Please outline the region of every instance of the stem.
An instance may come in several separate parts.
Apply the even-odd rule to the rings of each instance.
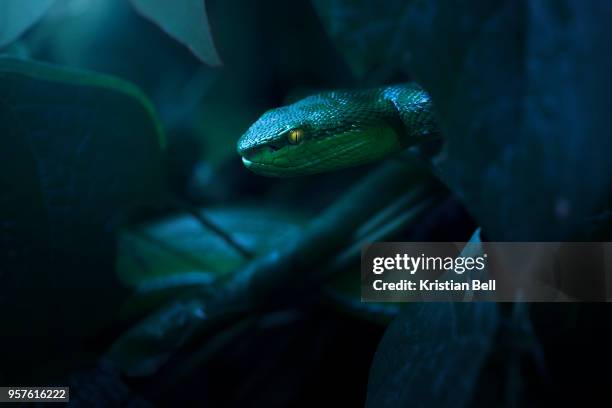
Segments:
[[[281,294],[291,294],[326,280],[330,277],[315,270],[330,259],[334,257],[345,248],[352,238],[355,231],[392,202],[405,194],[407,188],[416,200],[438,194],[443,188],[430,172],[425,164],[415,159],[408,163],[385,162],[314,220],[301,238],[266,256],[256,259],[231,276],[230,288],[249,298],[255,305]]]
[[[172,197],[171,202],[176,206],[192,215],[204,228],[209,229],[221,237],[224,241],[238,252],[244,259],[249,260],[253,259],[254,256],[252,252],[245,248],[236,241],[234,239],[230,234],[217,225],[211,220],[198,208],[176,197]]]

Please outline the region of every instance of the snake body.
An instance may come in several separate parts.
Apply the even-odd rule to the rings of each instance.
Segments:
[[[295,103],[265,112],[246,132],[238,141],[237,150],[247,168],[261,175],[276,177],[290,177],[325,172],[376,161],[411,146],[439,136],[429,95],[416,84],[403,84],[363,90],[331,91],[307,97]]]

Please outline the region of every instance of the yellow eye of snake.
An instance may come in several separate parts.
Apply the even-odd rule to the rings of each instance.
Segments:
[[[290,144],[294,144],[294,145],[298,144],[302,142],[304,137],[304,131],[300,129],[293,129],[288,132],[287,137],[288,140]]]

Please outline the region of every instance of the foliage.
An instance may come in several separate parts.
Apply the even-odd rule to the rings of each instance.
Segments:
[[[170,307],[161,309],[158,313],[153,314],[127,332],[113,345],[108,354],[109,358],[120,366],[124,373],[134,376],[144,376],[153,374],[184,342],[192,336],[199,323],[206,318],[206,312],[203,303],[194,300],[184,302],[180,301],[173,303]]]
[[[416,406],[457,407],[467,405],[470,399],[481,369],[493,345],[493,339],[499,324],[499,315],[498,306],[493,303],[414,303],[406,306],[399,317],[390,325],[383,338],[374,359],[370,375],[367,406],[378,407],[394,407],[414,404]]]
[[[151,105],[138,89],[116,78],[37,63],[4,58],[0,62],[0,116],[1,138],[0,158],[3,168],[1,179],[3,198],[0,202],[1,247],[5,257],[1,284],[2,319],[8,332],[43,336],[59,324],[65,325],[62,332],[68,342],[98,330],[112,320],[122,298],[122,289],[112,275],[99,273],[115,254],[111,227],[129,208],[161,200],[165,190],[163,149],[164,137]],[[34,307],[42,299],[55,307]]]
[[[205,0],[184,0],[179,4],[162,0],[130,0],[136,9],[144,16],[154,21],[170,35],[186,45],[200,60],[213,66],[220,65],[221,61],[218,55],[213,42],[205,6]]]
[[[517,2],[476,2],[467,8],[448,1],[410,2],[385,1],[387,8],[370,2],[320,1],[315,3],[331,36],[358,72],[364,72],[375,61],[389,68],[391,56],[409,67],[410,71],[432,96],[447,142],[445,151],[437,163],[439,175],[462,200],[492,240],[560,240],[580,236],[585,224],[609,203],[612,170],[606,153],[612,148],[609,138],[601,138],[607,127],[605,115],[607,92],[601,76],[587,74],[594,66],[606,73],[612,63],[606,51],[608,36],[598,31],[604,26],[610,10],[572,2],[533,4]],[[491,200],[502,199],[497,206],[489,205]],[[583,152],[589,152],[589,160],[583,160]],[[521,222],[527,216],[532,222]]]
[[[384,8],[376,2],[364,0],[359,1],[343,0],[313,0],[314,5],[328,33],[338,49],[345,57],[354,74],[358,77],[362,78],[367,75],[372,75],[378,78],[382,78],[397,71],[404,72],[409,55],[405,42],[409,25],[406,21],[408,8],[405,1],[392,0],[384,1]]]
[[[480,1],[465,9],[447,1],[412,3],[406,23],[409,27],[406,42],[412,55],[411,66],[415,76],[431,95],[439,115],[441,125],[448,140],[444,157],[439,164],[442,177],[457,195],[462,198],[489,238],[493,240],[562,240],[577,236],[587,220],[609,206],[612,170],[608,154],[612,147],[610,138],[602,137],[608,126],[606,118],[609,76],[596,74],[607,72],[612,68],[612,59],[607,51],[610,32],[606,23],[612,14],[612,8],[571,1],[534,3]]]
[[[364,242],[375,237],[384,238],[394,233],[394,229],[412,222],[431,206],[439,192],[437,183],[426,175],[422,166],[409,161],[409,164],[390,164],[379,169],[303,228],[285,220],[300,220],[297,216],[283,218],[252,209],[210,211],[211,219],[227,230],[236,242],[259,256],[248,262],[214,234],[206,233],[193,236],[193,227],[202,228],[183,217],[147,227],[147,233],[135,235],[133,231],[123,236],[119,268],[124,280],[133,284],[139,282],[140,293],[129,307],[134,310],[159,307],[155,313],[142,321],[115,342],[108,355],[126,374],[136,376],[149,375],[161,369],[173,352],[177,352],[197,332],[207,332],[211,327],[238,324],[233,320],[252,309],[268,308],[269,299],[283,299],[321,285],[344,269],[347,256],[355,257]],[[381,226],[371,225],[369,231],[351,235],[355,229],[380,211],[390,199],[395,199],[404,190],[394,182],[397,177],[424,181],[407,193],[404,205],[411,210],[399,224],[383,222]],[[373,320],[383,320],[389,317],[389,308],[377,306],[357,306],[360,295],[354,286],[347,287],[338,282],[332,282],[328,289],[332,301],[341,298],[344,308]],[[375,192],[381,200],[361,206],[353,206]],[[257,214],[257,220],[244,222],[246,214]],[[154,268],[168,266],[161,278]],[[253,228],[267,219],[266,229]],[[184,233],[177,241],[174,235],[177,228]],[[330,222],[346,216],[344,224]],[[215,250],[208,254],[197,254],[205,250]],[[354,269],[347,274],[355,280]],[[162,296],[164,291],[172,296]]]
[[[4,0],[0,5],[0,48],[8,44],[20,36],[26,30],[38,20],[39,20],[52,4],[55,0]]]
[[[378,27],[399,27],[392,32],[404,34],[399,40],[404,53],[395,52],[398,59],[406,55],[410,71],[432,97],[446,141],[444,151],[435,161],[438,175],[465,204],[490,240],[547,240],[584,239],[591,219],[610,205],[612,173],[607,155],[611,148],[610,139],[601,137],[606,131],[608,75],[589,75],[594,66],[602,73],[612,68],[606,48],[609,35],[604,28],[612,10],[608,6],[602,9],[581,3],[474,2],[468,8],[449,1],[409,2],[399,11],[389,7],[383,23],[369,17],[385,11],[360,15],[366,21],[352,26],[347,22],[358,15],[356,2],[316,1],[328,30],[350,60],[356,55],[362,61],[374,52],[355,47],[364,32],[378,22]],[[386,397],[403,406],[411,397],[433,403],[433,396],[422,395],[419,380],[404,380],[404,364],[412,364],[427,352],[410,342],[410,332],[403,333],[391,327],[379,350],[379,356],[389,354],[388,383],[369,389],[374,406],[383,405]],[[442,349],[437,355],[451,373],[455,367],[478,367],[478,361],[460,363],[452,358],[452,352]],[[446,402],[458,407],[468,401],[468,387],[457,394],[460,401]],[[435,380],[411,365],[408,375],[417,371],[424,382]],[[468,383],[475,380],[478,371],[460,377]],[[404,390],[393,392],[394,384],[405,384]],[[370,381],[383,381],[378,378],[374,374]],[[379,52],[387,48],[383,46],[373,49]],[[412,330],[420,331],[418,323]],[[407,313],[405,319],[415,318]],[[450,319],[440,321],[452,324]]]
[[[208,230],[189,213],[160,220],[145,226],[136,226],[122,233],[119,242],[120,251],[117,263],[117,272],[122,281],[130,286],[141,287],[158,278],[167,278],[181,276],[193,276],[189,273],[200,274],[203,281],[213,281],[215,276],[223,276],[235,270],[245,262],[244,257],[213,231]],[[239,208],[224,207],[207,209],[204,213],[211,221],[224,230],[229,232],[236,242],[253,254],[263,255],[297,239],[301,232],[303,221],[302,216],[257,208]]]

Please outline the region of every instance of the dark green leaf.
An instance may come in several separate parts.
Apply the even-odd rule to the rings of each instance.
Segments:
[[[117,267],[119,278],[124,284],[135,289],[136,293],[123,308],[123,314],[125,318],[141,315],[188,290],[197,287],[209,286],[215,283],[222,277],[230,274],[246,264],[247,259],[212,230],[206,228],[191,215],[181,214],[147,224],[124,229],[120,234]],[[255,207],[225,207],[221,208],[201,209],[203,215],[226,233],[236,242],[250,252],[259,255],[278,250],[288,243],[297,240],[302,232],[304,220],[301,216]]]
[[[389,407],[410,406],[419,407],[460,408],[468,403],[473,392],[482,367],[489,352],[499,323],[498,305],[494,303],[414,303],[407,305],[387,330],[374,357],[369,380],[367,402],[367,407]]]
[[[120,279],[126,284],[136,288],[138,294],[126,307],[126,314],[141,312],[174,299],[181,298],[190,288],[211,286],[219,282],[219,278],[236,271],[247,263],[246,259],[213,231],[206,229],[191,215],[178,215],[152,223],[127,229],[122,232],[119,242],[119,254],[117,268]],[[126,374],[136,376],[149,375],[158,369],[174,351],[193,335],[193,330],[210,317],[204,311],[204,300],[172,300],[160,310],[137,325],[119,338],[109,352],[109,356]],[[241,207],[224,207],[215,209],[201,210],[204,215],[227,233],[239,244],[256,254],[260,255],[278,250],[288,243],[297,240],[301,234],[304,221],[300,216],[257,208]],[[222,288],[216,285],[211,295],[219,295]],[[199,299],[210,300],[208,296],[200,294]],[[222,308],[231,311],[233,304]]]
[[[585,219],[609,204],[612,185],[612,140],[609,136],[609,91],[612,87],[612,55],[609,51],[609,40],[612,35],[612,4],[569,1],[551,2],[478,1],[462,6],[454,1],[411,1],[409,12],[407,37],[414,74],[431,95],[448,143],[440,164],[442,177],[463,200],[491,240],[562,240],[568,238]]]
[[[59,334],[45,343],[45,347],[69,349],[67,341],[98,329],[112,318],[125,295],[113,271],[114,250],[113,227],[123,213],[135,206],[158,200],[164,192],[163,135],[151,105],[137,88],[116,78],[43,64],[9,59],[0,59],[0,184],[3,192],[0,201],[0,248],[3,254],[0,293],[0,316],[6,332],[15,334],[21,345],[28,339],[37,343],[52,330]]]
[[[399,314],[400,309],[400,305],[396,303],[387,303],[361,302],[361,283],[359,269],[353,269],[340,274],[323,289],[323,295],[335,306],[341,311],[355,317],[367,320],[384,325],[388,324],[391,320]]]
[[[174,1],[162,0],[131,0],[132,4],[142,15],[156,23],[171,36],[185,45],[202,61],[213,66],[219,66],[221,62],[214,45],[209,24],[204,0],[178,0]]]
[[[39,20],[50,7],[54,0],[2,0],[0,3],[0,48],[8,44],[19,37],[22,33]]]
[[[379,2],[363,0],[356,1],[348,0],[313,0],[313,4],[322,21],[327,32],[339,50],[346,59],[354,73],[359,77],[374,71],[381,71],[390,72],[404,65],[408,55],[405,48],[406,42],[406,5],[404,1],[398,0],[386,0],[382,6]]]
[[[142,376],[152,374],[175,351],[186,341],[190,338],[201,322],[207,318],[203,304],[196,300],[176,301],[169,306],[163,308],[157,313],[150,316],[118,339],[108,353],[107,357],[120,366],[124,373],[133,376]]]
[[[138,287],[142,290],[160,288],[184,283],[190,285],[212,281],[218,277],[233,272],[245,263],[245,258],[219,236],[202,226],[193,216],[185,214],[172,217],[141,226],[130,227],[122,232],[119,244],[120,251],[117,263],[117,270],[121,280],[129,286]],[[239,244],[248,250],[259,255],[276,250],[295,240],[301,235],[304,219],[300,216],[262,209],[258,207],[226,207],[201,210],[205,215],[220,228],[225,231]]]

